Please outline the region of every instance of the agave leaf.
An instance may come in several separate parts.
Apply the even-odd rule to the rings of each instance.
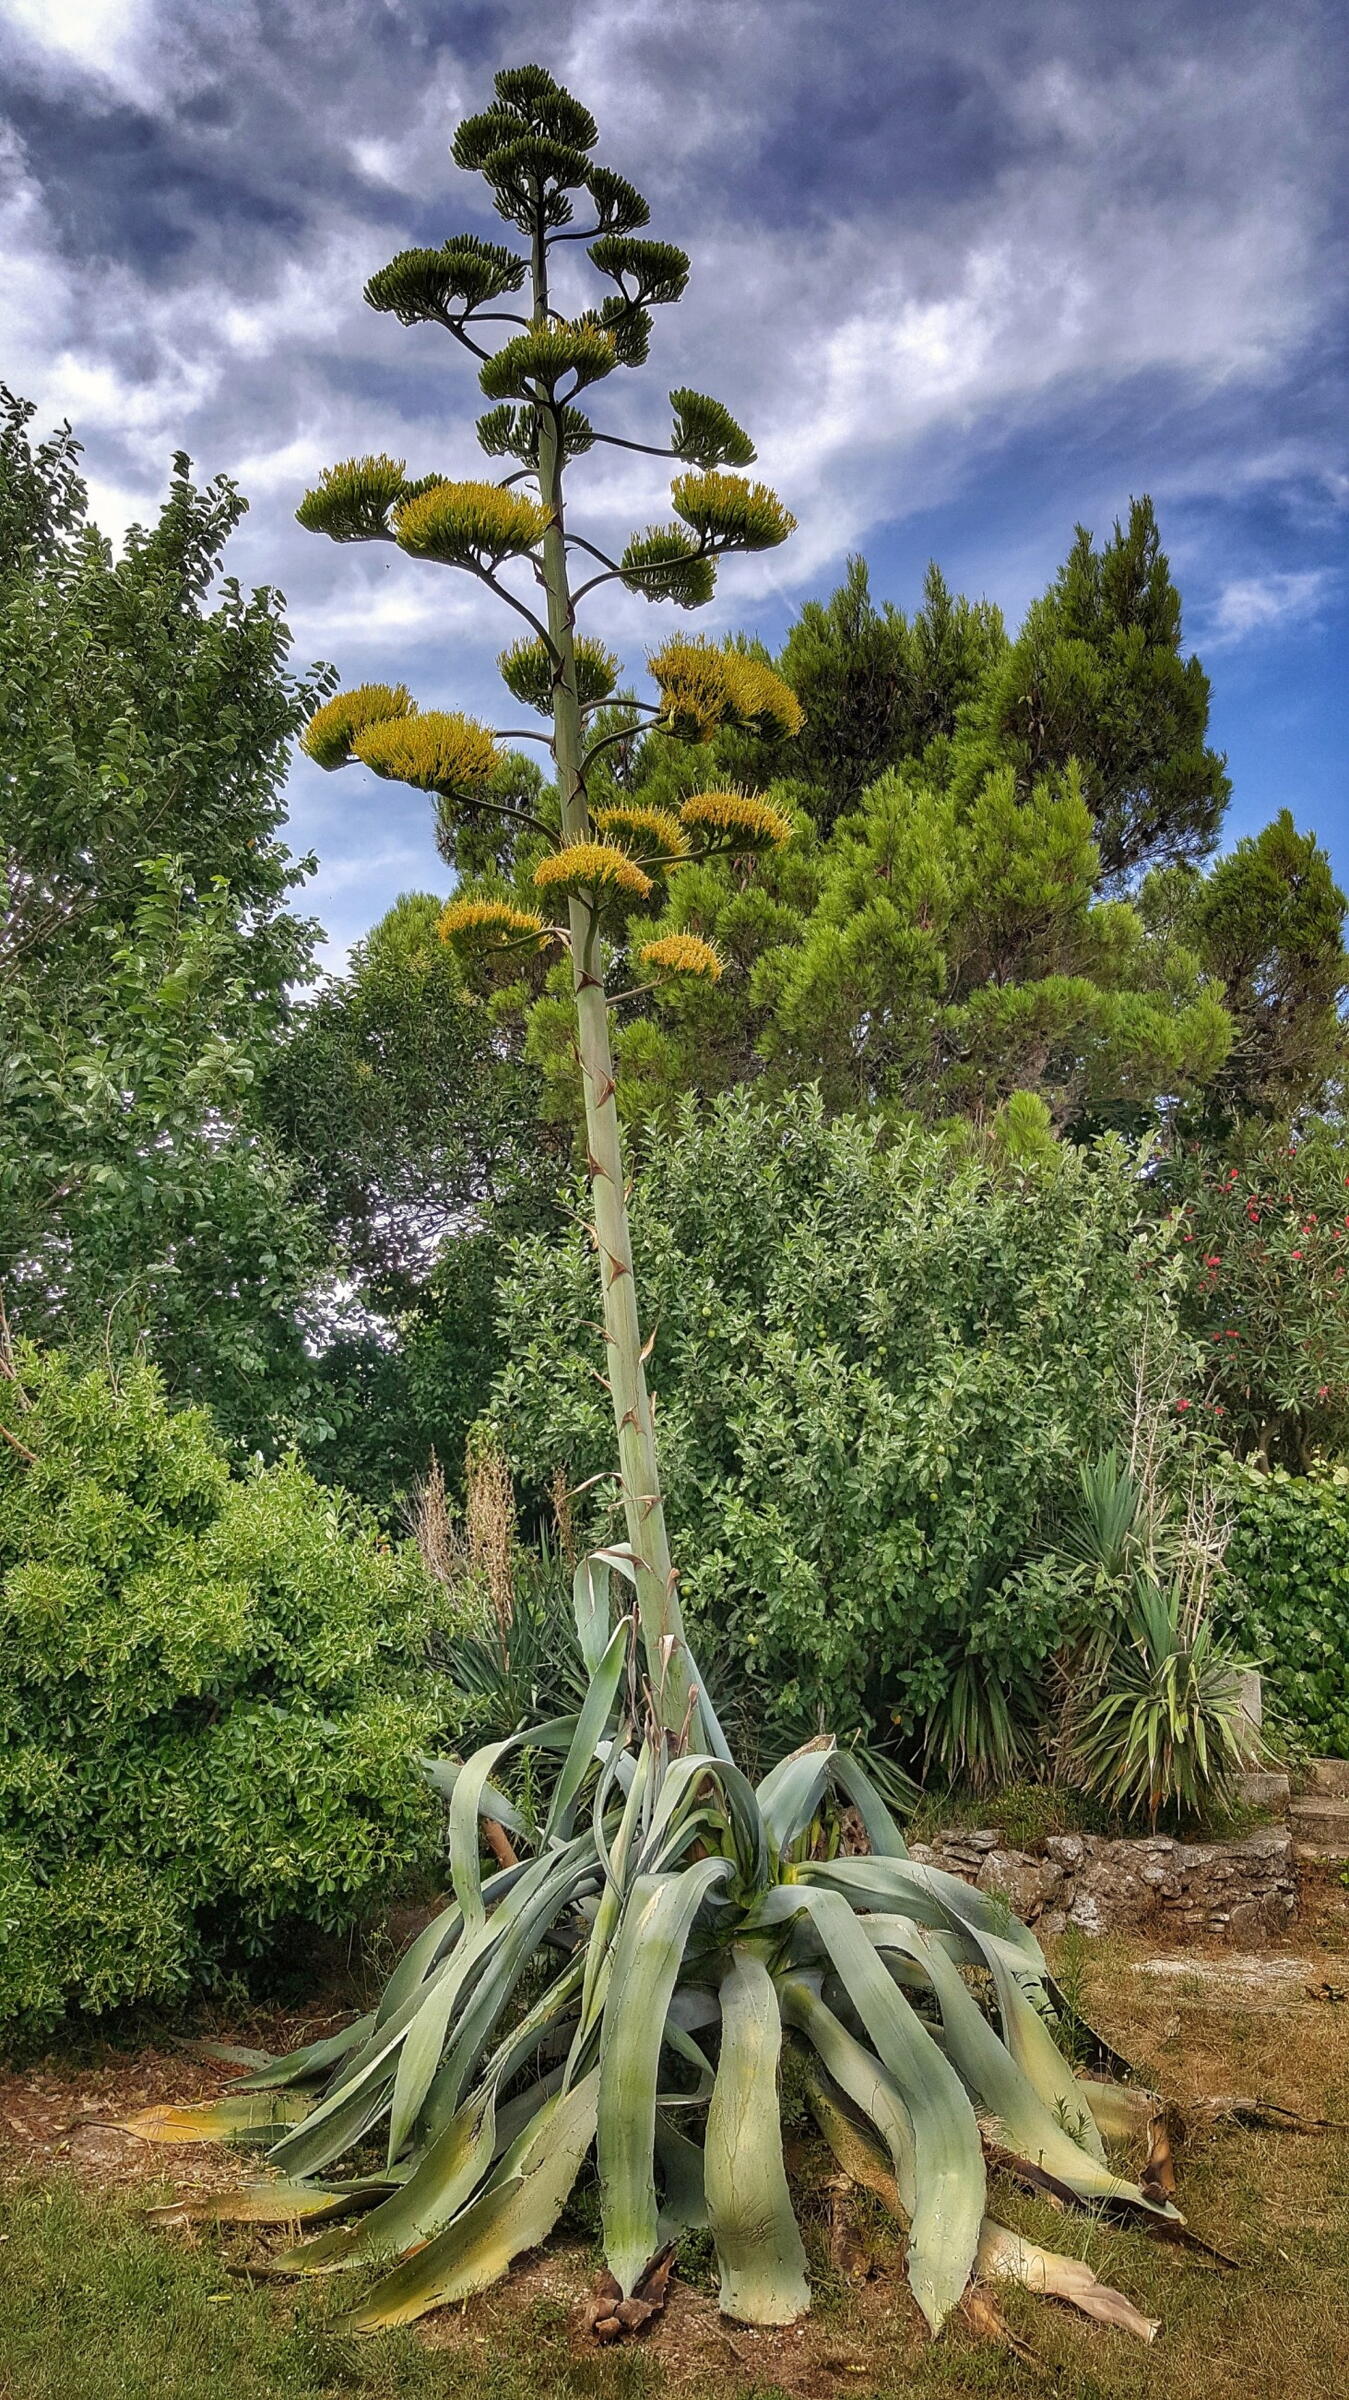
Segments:
[[[1096,2321],[1130,2333],[1150,2343],[1160,2329],[1160,2321],[1147,2318],[1120,2293],[1101,2283],[1088,2263],[1044,2249],[987,2217],[981,2235],[975,2271],[983,2278],[1015,2281],[1030,2291],[1066,2301]]]
[[[340,2227],[300,2246],[275,2262],[278,2273],[326,2273],[397,2256],[430,2239],[465,2205],[489,2171],[495,2148],[496,2131],[494,2097],[490,2088],[464,2107],[425,2152],[406,2181],[373,2209],[356,2230]]]
[[[387,2108],[394,2073],[389,2058],[375,2062],[269,2149],[268,2160],[284,2174],[302,2179],[318,2174],[362,2138]]]
[[[618,1691],[628,1660],[634,1623],[626,1616],[617,1626],[592,1677],[576,1725],[576,1731],[553,1792],[545,1830],[545,1841],[569,1837],[577,1797],[614,1710]]]
[[[835,1750],[831,1762],[831,1778],[856,1809],[862,1820],[873,1856],[906,1859],[908,1855],[906,1842],[892,1814],[858,1760],[848,1751]]]
[[[809,1744],[781,1759],[756,1788],[755,1796],[772,1848],[780,1857],[811,1822],[818,1809],[831,1779],[832,1739]]]
[[[482,1798],[482,1813],[504,1826],[507,1831],[518,1838],[529,1839],[529,1828],[524,1818],[505,1793],[489,1781],[484,1788]],[[452,1800],[455,1787],[463,1770],[463,1762],[455,1759],[446,1760],[427,1758],[421,1761],[424,1778],[447,1800]]]
[[[1104,2144],[1085,2091],[1055,2041],[1050,2028],[1018,1978],[1024,1968],[1020,1954],[996,1937],[971,1932],[970,1938],[993,1979],[1005,2046],[1040,2101],[1098,2163],[1105,2164]]]
[[[173,2046],[189,2056],[206,2062],[242,2066],[255,2072],[278,2064],[277,2055],[256,2048],[223,2041],[193,2037],[175,2037]]]
[[[861,2173],[839,2153],[831,2124],[822,2119],[823,2129],[848,2173],[866,2184],[911,2219],[916,2205],[918,2172],[913,2124],[895,2085],[877,2059],[843,2025],[803,1976],[790,1976],[781,1984],[784,2019],[807,2037],[832,2082],[874,2125],[885,2147],[879,2162],[889,2189],[880,2189],[874,2173]],[[827,2115],[832,2103],[833,2118],[844,2117],[827,2084],[820,2084],[820,2096]]]
[[[658,2224],[658,2237],[661,2245],[678,2238],[683,2232],[704,2228],[709,2221],[704,2179],[704,2156],[702,2147],[686,2137],[664,2108],[657,2110],[655,2133],[655,2153],[661,2172],[663,2194]]]
[[[386,2179],[366,2178],[339,2185],[327,2185],[276,2179],[232,2191],[177,2201],[143,2211],[148,2222],[287,2225],[325,2222],[374,2205],[392,2189]]]
[[[376,2284],[344,2322],[346,2331],[363,2332],[412,2321],[430,2310],[467,2297],[497,2281],[520,2252],[544,2242],[558,2219],[594,2134],[599,2074],[597,2069],[566,2093],[545,2103],[532,2127],[507,2156],[490,2185],[420,2251]]]
[[[939,1948],[927,1946],[927,1962],[940,2005],[948,2057],[984,2109],[1005,2129],[1008,2149],[1051,2174],[1082,2200],[1121,2201],[1155,2216],[1176,2219],[1177,2213],[1168,2203],[1160,2206],[1148,2200],[1139,2187],[1115,2176],[1101,2160],[1082,2147],[1056,2115],[1041,2100],[973,1998],[957,1970]]]
[[[373,2012],[360,2018],[336,2034],[306,2045],[246,2075],[237,2088],[242,2091],[259,2091],[281,2088],[320,2078],[369,2039],[377,2021]]]
[[[666,1771],[638,1867],[643,1873],[655,1873],[669,1862],[692,1828],[681,1827],[679,1844],[664,1842],[675,1824],[677,1810],[694,1797],[698,1786],[705,1778],[722,1799],[742,1873],[747,1881],[756,1885],[769,1882],[771,1871],[765,1828],[754,1789],[738,1767],[706,1753],[693,1753],[676,1760]]]
[[[806,2258],[791,2203],[782,2152],[778,2090],[781,2026],[777,1995],[767,1967],[747,1947],[737,1944],[721,1986],[722,2046],[708,2113],[704,2150],[704,2179],[708,2214],[721,2270],[721,2312],[742,2322],[760,2325],[789,2324],[809,2309],[810,2295]]]
[[[1164,2105],[1159,2095],[1143,2087],[1081,2078],[1077,2087],[1101,2135],[1108,2139],[1125,2140],[1147,2134],[1156,2118],[1164,2114]]]
[[[946,1872],[908,1859],[873,1856],[808,1862],[799,1869],[799,1881],[843,1896],[857,1912],[898,1912],[926,1927],[962,1932],[972,1929],[1001,1938],[1014,1948],[1038,1977],[1047,1979],[1047,1965],[1033,1933],[1012,1916],[1003,1902]]]
[[[839,1895],[799,1885],[779,1887],[767,1895],[758,1912],[761,1922],[783,1922],[795,1911],[807,1911],[881,2062],[893,2082],[913,2127],[915,2170],[908,2275],[913,2295],[935,2333],[969,2282],[985,2201],[986,2181],[978,2126],[958,2077],[888,1974],[848,1905]],[[896,2158],[896,2171],[903,2196],[904,2181]]]
[[[389,2132],[390,2163],[401,2153],[439,2068],[450,2023],[473,1982],[473,1992],[456,2039],[458,2086],[448,2107],[453,2114],[477,2052],[472,2039],[480,2045],[510,1993],[532,1948],[574,1897],[578,1879],[578,1851],[588,1847],[588,1839],[534,1860],[493,1914],[465,1937],[426,1990],[422,2004],[405,2030],[396,2071]],[[589,1862],[581,1860],[580,1875]]]
[[[626,2298],[630,2296],[658,2245],[658,2216],[653,2167],[658,2068],[669,2002],[689,1933],[703,1900],[731,1873],[728,1860],[707,1858],[676,1876],[637,1878],[624,1912],[604,2014],[599,2068],[598,2147],[606,2259]]]
[[[692,1653],[686,1647],[690,1680],[697,1693],[696,1719],[701,1729],[701,1738],[704,1749],[724,1764],[734,1764],[732,1753]]]
[[[485,1962],[454,2026],[453,2039],[437,2067],[432,2057],[433,2078],[421,2095],[428,2100],[424,2117],[430,2129],[437,2130],[456,2110],[474,2075],[484,2049],[522,1974],[538,1954],[541,1942],[575,1898],[579,1887],[592,1875],[593,1857],[573,1855],[579,1849],[590,1852],[589,1835],[547,1863],[565,1869],[540,1889],[528,1911],[519,1916]],[[410,2083],[407,2095],[408,2114],[401,2120],[405,2136],[422,2110],[420,2099],[413,2108],[416,2086]]]
[[[840,2168],[850,2179],[872,2192],[895,2217],[904,2216],[893,2166],[875,2134],[855,2120],[834,2083],[816,2059],[806,2066],[806,2079],[811,2111]]]
[[[117,2122],[117,2129],[150,2141],[168,2144],[223,2142],[265,2142],[278,2126],[296,2125],[309,2114],[313,2102],[305,2095],[289,2091],[254,2093],[233,2092],[216,2100],[185,2107],[155,2105]]]

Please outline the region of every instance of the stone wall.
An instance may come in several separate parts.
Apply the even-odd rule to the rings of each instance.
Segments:
[[[1164,1940],[1225,1942],[1252,1949],[1285,1932],[1296,1910],[1296,1892],[1292,1837],[1286,1828],[1270,1826],[1232,1843],[1197,1844],[1162,1836],[1125,1840],[1070,1833],[1046,1838],[1042,1856],[1006,1849],[1001,1834],[990,1830],[939,1834],[932,1844],[914,1844],[913,1859],[945,1868],[987,1892],[1000,1894],[1023,1920],[1053,1935],[1072,1925],[1093,1936],[1116,1930],[1143,1930]]]

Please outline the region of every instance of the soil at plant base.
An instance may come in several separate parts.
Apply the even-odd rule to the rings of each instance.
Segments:
[[[876,2205],[841,2183],[820,2147],[799,2132],[788,2146],[815,2286],[816,2311],[797,2327],[763,2332],[727,2324],[717,2312],[715,2270],[705,2240],[687,2246],[664,2315],[640,2344],[597,2354],[586,2325],[599,2260],[596,2192],[583,2190],[554,2242],[490,2294],[425,2321],[417,2342],[466,2363],[535,2356],[588,2393],[751,2391],[822,2400],[849,2389],[877,2395],[1044,2391],[1140,2399],[1154,2391],[1164,2358],[1017,2292],[997,2293],[1010,2324],[1039,2362],[990,2357],[986,2338],[964,2321],[933,2351],[903,2281],[902,2238]],[[1196,2131],[1180,2153],[1181,2200],[1196,2230],[1244,2263],[1237,2279],[1130,2235],[1114,2235],[998,2186],[994,2210],[1038,2240],[1082,2256],[1165,2326],[1165,2381],[1173,2400],[1307,2400],[1349,2388],[1349,2136],[1225,2128]],[[1280,2102],[1313,2118],[1349,2116],[1349,1892],[1332,1875],[1309,1887],[1296,1939],[1247,1962],[1218,1950],[1159,1959],[1140,1942],[1059,1944],[1058,1968],[1075,1980],[1082,2005],[1154,2085],[1183,2102],[1228,2094]],[[0,2184],[71,2176],[127,2206],[228,2188],[256,2173],[256,2154],[201,2145],[162,2147],[110,2129],[115,2120],[157,2102],[189,2102],[230,2088],[230,2068],[196,2060],[163,2033],[136,2046],[86,2040],[75,2053],[56,2049],[0,2077]],[[343,2012],[331,2008],[216,2016],[201,2032],[274,2052],[333,2029]],[[289,2237],[182,2227],[156,2235],[247,2270]],[[283,2316],[294,2304],[290,2286],[267,2287]]]

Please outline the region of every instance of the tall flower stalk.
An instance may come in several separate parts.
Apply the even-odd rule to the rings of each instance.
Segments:
[[[985,2145],[1034,2189],[1173,2237],[1178,2226],[1159,2105],[1132,2086],[1077,2078],[1055,2037],[1070,2012],[1033,1937],[995,1899],[909,1857],[901,1831],[861,1762],[821,1736],[751,1786],[734,1762],[689,1657],[669,1547],[630,1236],[610,1031],[614,964],[647,979],[720,973],[716,951],[691,930],[626,941],[623,908],[706,856],[747,859],[789,838],[790,824],[767,797],[703,787],[675,811],[587,792],[618,664],[575,620],[585,593],[607,583],[688,608],[710,599],[719,558],[780,543],[793,523],[773,493],[742,475],[753,448],[721,403],[685,389],[671,394],[674,521],[635,534],[615,559],[571,527],[564,488],[570,467],[601,443],[648,448],[597,428],[576,404],[581,391],[646,358],[652,308],[680,297],[689,263],[673,246],[641,238],[646,202],[595,160],[591,115],[539,67],[499,74],[492,107],[459,127],[453,155],[483,177],[523,252],[467,235],[395,258],[366,288],[373,307],[446,329],[475,356],[491,408],[477,427],[485,451],[517,462],[500,483],[408,477],[404,461],[370,457],[331,468],[300,508],[301,521],[339,540],[381,540],[476,576],[528,626],[498,663],[512,695],[547,719],[558,794],[555,816],[513,794],[496,733],[458,714],[419,710],[402,684],[339,693],[309,723],[305,746],[325,768],[354,761],[434,795],[446,848],[504,816],[519,839],[516,883],[467,878],[443,912],[444,937],[479,962],[561,953],[569,966],[626,1540],[580,1561],[575,1626],[589,1681],[577,1711],[427,1770],[449,1799],[450,1899],[400,1961],[376,2009],[338,2035],[257,2068],[210,2110],[153,2112],[137,2129],[176,2139],[274,2135],[276,2181],[212,2201],[213,2216],[299,2223],[310,2236],[273,2264],[296,2274],[384,2268],[346,2320],[357,2331],[402,2322],[482,2289],[551,2232],[592,2148],[598,2169],[607,2267],[593,2315],[601,2339],[636,2331],[660,2310],[673,2250],[687,2228],[711,2228],[726,2313],[757,2324],[787,2324],[809,2305],[810,2271],[784,2164],[776,2091],[783,2039],[800,2046],[818,2124],[845,2174],[885,2194],[908,2229],[908,2285],[936,2332],[975,2277],[1015,2279],[1145,2336],[1157,2329],[1081,2264],[1037,2249],[989,2215]],[[791,735],[801,724],[795,696],[760,660],[704,641],[671,640],[649,655],[652,724],[697,744],[728,723]],[[559,246],[578,241],[611,290],[598,307],[563,316],[551,279]],[[523,1748],[554,1764],[528,1814],[513,1805],[509,1760]],[[1105,2146],[1153,2130],[1152,2157],[1136,2182]],[[614,1574],[634,1592],[633,1608],[613,1609]],[[484,1825],[497,1867],[484,1875]],[[1098,2041],[1097,2068],[1121,2063]]]

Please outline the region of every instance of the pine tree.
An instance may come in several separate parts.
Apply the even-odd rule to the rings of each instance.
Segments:
[[[1077,762],[1107,878],[1133,878],[1143,867],[1206,857],[1214,848],[1230,791],[1223,758],[1206,746],[1210,683],[1198,660],[1181,656],[1181,605],[1160,540],[1152,503],[1147,497],[1131,503],[1127,526],[1117,524],[1101,551],[1082,526],[1055,583],[1029,616],[981,698],[976,717],[983,744],[970,746],[967,771],[979,774],[995,759],[1012,758],[1024,789],[1040,775]]]

